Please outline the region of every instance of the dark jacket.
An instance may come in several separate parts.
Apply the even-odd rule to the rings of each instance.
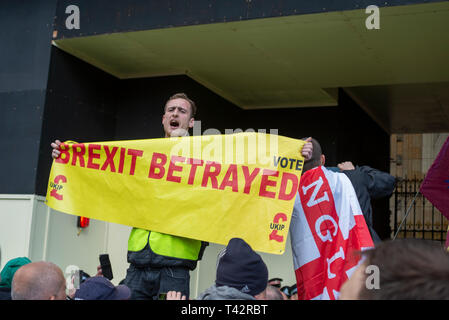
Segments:
[[[395,178],[389,174],[372,168],[368,166],[356,166],[355,170],[344,170],[343,173],[347,175],[351,182],[354,188],[362,211],[374,242],[378,244],[381,240],[373,228],[373,223],[371,199],[376,199],[388,197],[392,194],[395,186]]]
[[[2,287],[1,289],[0,287],[0,300],[11,300],[11,288],[6,287]]]

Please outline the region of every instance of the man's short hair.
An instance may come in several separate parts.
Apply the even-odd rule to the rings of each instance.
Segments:
[[[45,300],[59,292],[65,284],[65,280],[61,269],[56,265],[50,262],[45,262],[41,261],[28,264],[18,269],[13,278],[11,289],[11,294],[12,300]],[[20,274],[21,278],[20,280],[17,279],[19,273],[25,273],[25,275]],[[19,281],[20,284],[16,283]]]
[[[191,107],[191,118],[195,117],[197,110],[197,108],[195,102],[188,97],[185,93],[177,93],[173,95],[166,101],[166,103],[164,109],[165,111],[165,108],[168,102],[175,99],[184,99],[184,100],[188,101]]]
[[[359,299],[380,300],[421,300],[425,299],[436,300],[445,300],[449,299],[449,255],[444,249],[442,244],[436,241],[413,239],[399,239],[382,242],[373,249],[365,251],[361,254],[367,259],[364,261],[365,266],[374,265],[379,268],[379,288],[368,289],[364,282],[359,295]]]
[[[312,156],[309,160],[304,162],[303,171],[303,173],[309,170],[321,165],[321,159],[322,151],[320,143],[315,139],[313,138],[312,137],[311,142],[313,146],[313,151]],[[308,138],[304,138],[301,140],[305,140]]]
[[[283,300],[283,297],[281,292],[280,289],[272,285],[267,285],[266,291],[266,295],[268,300]]]

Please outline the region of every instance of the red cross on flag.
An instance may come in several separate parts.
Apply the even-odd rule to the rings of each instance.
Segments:
[[[352,253],[356,251],[361,251],[374,247],[374,245],[360,207],[354,188],[346,175],[330,171],[321,166],[308,171],[300,179],[299,194],[296,198],[290,227],[294,264],[298,290],[298,299],[306,300],[317,299],[338,299],[340,287],[349,277],[360,263],[360,256]]]

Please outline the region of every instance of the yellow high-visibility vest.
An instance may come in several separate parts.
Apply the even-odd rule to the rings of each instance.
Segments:
[[[137,228],[133,228],[128,241],[128,250],[135,252],[144,249],[147,243],[149,243],[150,248],[154,253],[165,256],[196,261],[198,257],[201,247],[201,241],[197,240],[180,237],[142,229]]]

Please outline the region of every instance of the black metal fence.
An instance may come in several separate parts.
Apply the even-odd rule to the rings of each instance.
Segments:
[[[393,231],[393,237],[400,228],[396,238],[415,238],[435,240],[444,242],[446,238],[448,226],[448,221],[419,191],[423,179],[400,179],[397,184],[392,200],[394,200]],[[403,220],[407,212],[409,212],[405,222]]]

